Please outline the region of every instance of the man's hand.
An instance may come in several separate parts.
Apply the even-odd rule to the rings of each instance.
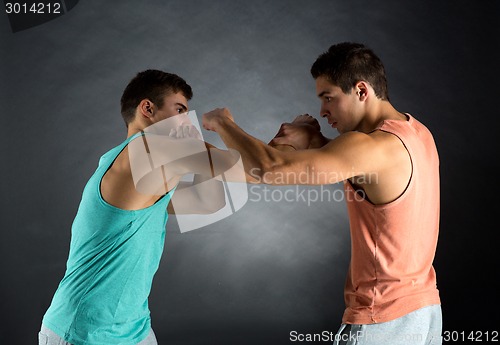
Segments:
[[[201,134],[199,132],[195,126],[191,125],[181,125],[176,128],[172,128],[169,133],[168,136],[170,137],[179,139],[184,138],[191,138],[195,139],[202,140]]]
[[[203,114],[202,121],[203,127],[207,130],[213,131],[217,131],[218,126],[224,121],[230,121],[234,122],[233,117],[228,108],[218,108],[207,113]]]
[[[308,114],[304,114],[302,115],[298,115],[292,122],[292,123],[297,124],[308,124],[314,127],[319,131],[321,130],[320,124],[319,123],[317,119]]]
[[[297,150],[316,148],[322,147],[328,140],[321,134],[319,122],[314,118],[307,114],[296,116],[292,123],[283,123],[275,137],[271,140],[270,145],[274,146],[281,145],[287,145],[291,146]]]

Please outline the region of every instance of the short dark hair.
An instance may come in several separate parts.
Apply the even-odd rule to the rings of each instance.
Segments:
[[[187,84],[185,80],[175,74],[165,72],[158,70],[149,69],[138,73],[129,83],[124,90],[121,99],[121,113],[127,126],[134,119],[136,108],[143,99],[148,99],[157,106],[161,108],[163,105],[163,98],[170,93],[176,93],[181,92],[187,100],[191,99],[193,95],[191,87]]]
[[[342,89],[343,93],[349,93],[356,83],[363,80],[369,83],[373,88],[377,97],[383,100],[389,100],[386,76],[384,67],[378,56],[370,49],[363,44],[348,42],[345,42],[333,45],[325,52],[320,55],[311,67],[311,73],[314,79],[324,76],[331,82]]]

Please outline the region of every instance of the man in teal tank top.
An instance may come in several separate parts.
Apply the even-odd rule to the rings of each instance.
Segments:
[[[137,74],[127,86],[121,98],[121,112],[127,127],[127,139],[101,157],[97,169],[84,188],[80,205],[73,223],[69,256],[65,274],[42,321],[42,329],[39,335],[39,344],[75,344],[109,345],[113,344],[134,345],[157,344],[151,325],[148,299],[154,275],[158,267],[163,249],[168,214],[167,207],[180,177],[176,176],[165,182],[165,195],[144,195],[136,190],[132,177],[127,145],[142,134],[144,129],[158,122],[187,111],[192,94],[191,87],[177,75],[155,70],[148,70]]]

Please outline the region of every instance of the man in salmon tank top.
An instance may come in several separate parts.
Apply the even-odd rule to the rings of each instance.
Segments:
[[[441,344],[442,319],[440,300],[433,263],[437,246],[440,213],[439,160],[435,142],[429,130],[411,114],[397,111],[390,103],[384,66],[376,54],[363,44],[346,42],[333,45],[318,57],[312,66],[311,73],[316,83],[316,94],[321,103],[320,115],[340,134],[331,140],[322,135],[317,120],[307,114],[296,117],[292,123],[283,124],[275,137],[268,145],[244,132],[235,122],[230,111],[221,107],[203,115],[203,128],[217,132],[228,148],[233,148],[241,154],[246,172],[253,178],[253,182],[277,185],[322,185],[343,182],[350,224],[351,246],[351,258],[344,290],[345,309],[340,327],[332,341],[336,344],[405,344]]]
[[[210,214],[224,206],[224,190],[220,181],[214,179],[213,169],[210,165],[200,168],[203,158],[210,159],[210,151],[205,150],[207,144],[200,139],[191,123],[187,121],[188,101],[192,96],[192,90],[185,80],[174,74],[156,70],[147,70],[137,74],[126,87],[121,98],[121,111],[126,127],[126,139],[120,144],[102,155],[95,171],[85,186],[77,213],[72,225],[70,249],[65,273],[43,318],[39,338],[39,344],[145,345],[158,344],[152,328],[148,300],[154,275],[158,268],[164,245],[168,215],[174,210],[169,207],[175,191],[186,198],[174,206],[176,214],[188,211],[197,214]],[[202,187],[204,193],[185,193],[186,189],[179,188],[181,176],[188,173],[194,173],[193,185]],[[184,159],[179,150],[194,154]],[[189,209],[182,209],[182,205],[189,205]],[[209,203],[202,199],[208,195]],[[186,129],[190,133],[181,135]]]

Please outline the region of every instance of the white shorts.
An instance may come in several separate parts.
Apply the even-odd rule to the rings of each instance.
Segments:
[[[404,316],[394,320],[382,323],[368,324],[342,324],[335,337],[334,345],[434,345],[438,345],[442,344],[442,317],[440,305],[430,305],[414,311]]]
[[[67,342],[51,330],[42,324],[41,329],[38,335],[39,341],[39,345],[72,345]],[[155,335],[151,328],[149,335],[143,340],[136,345],[158,345]]]

